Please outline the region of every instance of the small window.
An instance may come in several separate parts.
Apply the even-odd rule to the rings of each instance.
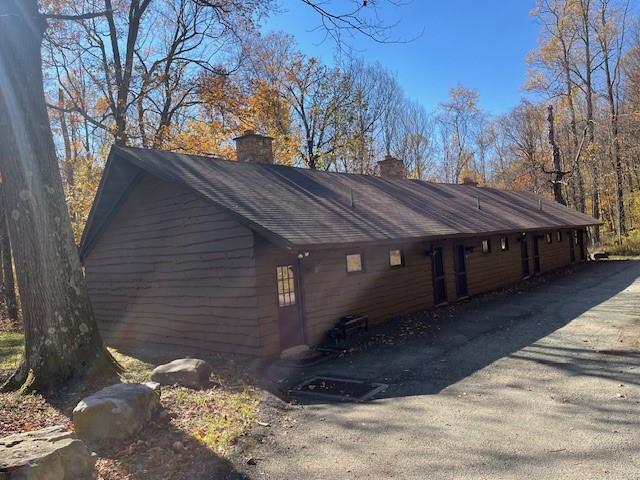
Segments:
[[[350,273],[361,272],[363,269],[362,259],[362,255],[358,253],[359,254],[352,254],[346,255],[346,262],[347,272]]]
[[[486,254],[491,253],[491,244],[489,239],[485,239],[487,240],[482,240],[482,253]]]
[[[562,236],[562,231],[557,231],[556,237],[557,241],[558,242],[562,242],[563,237]]]
[[[289,265],[290,266],[276,266],[277,272],[278,298],[280,308],[281,307],[295,305],[296,300],[295,295],[295,280],[293,266]]]
[[[575,245],[578,245],[578,232],[574,230],[573,232],[572,230],[573,241]]]
[[[546,242],[547,244],[551,244],[552,242],[552,235],[551,233],[547,233],[546,236]]]
[[[502,237],[500,241],[500,243],[501,251],[505,251],[509,250],[509,246],[508,237]]]
[[[403,251],[399,249],[394,249],[389,251],[389,263],[390,267],[400,267],[404,266],[404,258]]]

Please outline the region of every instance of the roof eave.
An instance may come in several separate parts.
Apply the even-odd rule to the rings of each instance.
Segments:
[[[535,231],[563,230],[588,227],[602,224],[602,222],[597,223],[592,223],[565,225],[560,226],[536,227],[521,229],[514,229],[480,232],[458,233],[454,234],[434,235],[367,240],[352,242],[303,243],[291,243],[291,249],[296,250],[326,249],[359,246],[371,246],[401,244],[420,242],[441,241],[452,239],[465,239],[478,237],[537,232]]]

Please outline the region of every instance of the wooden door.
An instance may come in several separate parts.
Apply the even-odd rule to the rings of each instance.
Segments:
[[[585,245],[584,236],[585,238],[585,232],[581,230],[577,231],[577,237],[579,248],[580,254],[580,258],[581,260],[585,260],[586,256]]]
[[[282,351],[292,347],[305,344],[304,327],[301,320],[300,307],[300,302],[301,298],[299,290],[299,284],[298,273],[295,258],[290,261],[280,263],[276,266],[277,294],[280,346]]]
[[[570,259],[571,263],[575,262],[575,244],[577,240],[576,233],[575,231],[572,231],[569,239],[570,251]]]
[[[520,239],[521,257],[522,270],[522,274],[523,278],[528,278],[530,275],[529,259],[528,244],[528,238],[526,234],[523,234]]]
[[[536,234],[533,239],[533,256],[534,270],[534,274],[539,274],[541,269],[540,262],[539,239],[539,238]]]
[[[458,298],[464,297],[468,295],[467,274],[466,270],[465,245],[456,245],[454,248],[455,269],[456,283],[456,292]]]
[[[432,253],[432,271],[433,283],[434,305],[438,305],[447,302],[445,272],[444,268],[443,249],[442,247],[434,247]]]

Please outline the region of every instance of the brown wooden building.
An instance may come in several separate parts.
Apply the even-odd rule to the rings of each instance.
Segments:
[[[414,312],[512,284],[526,277],[586,259],[585,228],[598,222],[591,217],[529,193],[404,179],[402,162],[389,157],[380,163],[380,176],[345,174],[272,165],[271,139],[250,133],[237,139],[239,162],[136,148],[113,147],[80,247],[95,313],[107,343],[116,347],[169,349],[191,353],[208,352],[274,356],[293,346],[319,343],[339,318],[351,313],[366,314],[373,323],[401,314]]]

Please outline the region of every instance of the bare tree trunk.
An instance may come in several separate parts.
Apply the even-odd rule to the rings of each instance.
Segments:
[[[616,228],[619,240],[626,233],[622,163],[620,153],[619,126],[618,119],[618,107],[616,103],[614,90],[616,81],[617,73],[612,76],[610,48],[607,29],[608,27],[606,17],[606,3],[603,3],[600,11],[602,32],[598,36],[603,53],[603,63],[607,88],[607,96],[610,118],[611,140],[611,160],[614,167],[615,174],[616,200],[616,209],[617,217]],[[621,27],[624,36],[624,23]],[[615,65],[616,72],[620,65]]]
[[[70,381],[100,372],[109,376],[115,375],[120,368],[103,345],[85,286],[85,282],[72,232],[44,97],[41,63],[41,44],[47,21],[39,14],[37,0],[0,0],[0,169],[3,180],[2,190],[22,307],[25,335],[25,360],[2,389],[53,391]]]
[[[567,67],[568,83],[567,88],[568,90],[567,97],[570,115],[570,124],[572,145],[573,147],[572,157],[576,158],[579,147],[579,142],[576,117],[575,109],[571,87],[571,80],[569,71]],[[584,214],[585,210],[585,205],[584,182],[579,162],[572,166],[572,173],[575,192],[574,196],[577,209]]]
[[[6,218],[3,209],[0,213],[0,244],[2,268],[2,291],[9,320],[14,324],[18,324],[19,320],[18,315],[18,307],[15,283],[13,269],[13,261],[10,243],[6,225]]]
[[[66,114],[63,109],[58,112],[65,153],[64,162],[64,172],[65,180],[68,186],[73,186],[75,180],[74,175],[72,146],[66,119]],[[59,90],[59,103],[62,108],[65,105],[64,92],[61,87]]]
[[[553,105],[548,105],[548,114],[547,118],[548,122],[548,135],[552,153],[552,163],[553,167],[551,180],[554,196],[554,200],[562,205],[566,205],[566,202],[563,196],[562,187],[562,180],[565,173],[562,170],[560,152],[555,139]]]
[[[600,219],[600,202],[598,186],[599,180],[599,171],[597,163],[597,159],[594,151],[596,144],[595,139],[593,107],[593,87],[592,83],[593,63],[591,51],[591,41],[590,10],[591,0],[581,0],[581,12],[583,33],[585,78],[585,87],[588,141],[589,163],[589,168],[591,179],[592,215],[595,219]],[[598,224],[593,227],[593,234],[592,239],[594,244],[600,243],[600,229]]]

